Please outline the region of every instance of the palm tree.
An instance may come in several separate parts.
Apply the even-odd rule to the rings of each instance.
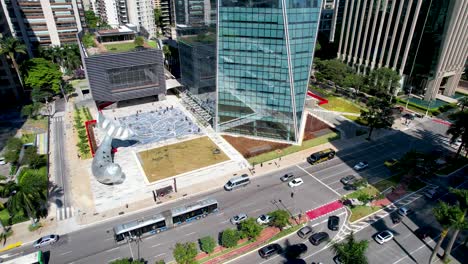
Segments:
[[[429,260],[429,263],[432,263],[433,258],[435,257],[442,243],[447,235],[449,230],[452,226],[455,221],[456,223],[456,220],[454,216],[454,211],[453,207],[443,202],[440,202],[438,206],[432,210],[436,219],[442,227],[442,229],[439,240],[434,248]]]
[[[454,122],[450,125],[450,127],[447,131],[447,135],[451,135],[451,144],[455,143],[456,140],[460,138],[461,139],[461,143],[457,151],[457,157],[460,155],[461,151],[468,141],[468,110],[464,110],[466,111],[461,111],[454,114],[453,113],[453,118]]]
[[[460,231],[468,229],[468,224],[466,221],[466,215],[468,211],[468,189],[460,189],[450,188],[450,192],[456,195],[460,204],[460,212],[456,212],[457,216],[452,226],[454,232],[445,250],[444,257],[444,261],[446,261],[451,252],[453,246],[455,242]]]
[[[45,200],[45,195],[39,185],[30,184],[18,184],[15,190],[10,198],[7,203],[7,207],[10,212],[25,212],[27,216],[31,219],[33,225],[34,223],[34,219],[37,214],[37,208],[39,208]]]
[[[20,74],[19,68],[15,57],[18,53],[26,54],[26,47],[25,45],[20,43],[16,38],[12,37],[8,37],[4,39],[1,39],[0,44],[0,54],[4,54],[5,55],[11,60],[16,71],[21,84],[22,86],[22,80]]]
[[[350,233],[343,242],[333,244],[332,247],[333,252],[338,256],[343,264],[367,264],[368,262],[365,253],[368,247],[368,241],[366,240],[356,241],[353,233]]]

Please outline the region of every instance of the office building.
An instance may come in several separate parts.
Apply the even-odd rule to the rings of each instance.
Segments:
[[[164,68],[163,55],[161,49],[151,48],[146,42],[143,47],[137,47],[124,51],[122,47],[128,47],[125,42],[132,43],[137,34],[136,31],[122,25],[119,29],[99,30],[93,34],[97,42],[97,47],[87,47],[80,41],[84,32],[79,33],[80,46],[80,50],[86,75],[89,82],[91,93],[93,98],[98,104],[106,102],[116,102],[146,97],[153,97],[159,100],[164,100],[166,92],[166,82],[164,72]],[[115,45],[122,45],[120,49],[114,49]]]
[[[230,133],[281,141],[296,144],[300,143],[302,139],[305,118],[304,106],[318,27],[321,8],[321,1],[316,0],[298,1],[250,1],[220,0],[218,8],[217,68],[217,103],[216,128],[218,132]]]
[[[216,12],[217,0],[174,0],[176,21],[176,25],[193,26],[208,26],[216,23]]]
[[[429,0],[384,0],[380,1],[342,0],[340,4],[343,9],[343,16],[339,20],[337,27],[341,28],[338,51],[338,58],[356,68],[358,72],[365,73],[380,67],[388,67],[398,72],[403,78],[402,85],[407,89],[411,88],[412,92],[423,95],[425,100],[430,100],[440,97],[453,95],[464,69],[464,64],[468,54],[468,16],[468,1],[460,0],[433,1]]]
[[[8,23],[13,35],[26,44],[30,53],[39,46],[47,46],[51,45],[58,46],[63,44],[76,43],[76,34],[81,30],[84,23],[84,13],[81,0],[71,0],[67,1],[59,0],[0,0],[5,9],[5,14],[8,18]]]
[[[156,0],[155,3],[155,8],[157,8],[161,10],[162,22],[162,26],[161,30],[163,35],[169,38],[175,38],[175,19],[174,4],[173,0]]]
[[[339,5],[339,0],[324,0],[323,3],[322,9],[319,26],[319,32],[323,34],[329,41],[330,42],[334,42],[334,38],[335,34],[337,17],[337,13]]]

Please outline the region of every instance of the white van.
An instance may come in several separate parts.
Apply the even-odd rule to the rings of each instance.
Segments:
[[[224,189],[228,191],[234,190],[234,189],[248,185],[250,182],[250,180],[247,174],[243,174],[242,176],[233,178],[231,179],[225,184]]]

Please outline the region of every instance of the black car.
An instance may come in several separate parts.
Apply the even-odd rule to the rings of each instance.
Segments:
[[[434,233],[433,229],[431,227],[427,226],[423,227],[422,227],[415,231],[416,236],[422,240],[426,239],[427,237],[431,237]]]
[[[348,185],[344,185],[343,189],[349,191],[353,191],[359,189],[354,185],[346,184]]]
[[[339,224],[340,218],[337,216],[330,216],[328,220],[328,228],[333,231],[337,231],[339,228]]]
[[[298,243],[300,244],[295,244],[287,247],[285,250],[285,256],[289,259],[296,259],[302,254],[306,252],[308,248],[304,243]]]
[[[317,246],[321,244],[323,242],[329,239],[329,237],[328,233],[324,232],[320,232],[313,235],[309,238],[309,240],[313,245]]]
[[[281,253],[282,249],[280,245],[278,244],[271,244],[262,248],[258,251],[260,256],[263,258],[267,259],[274,255]]]

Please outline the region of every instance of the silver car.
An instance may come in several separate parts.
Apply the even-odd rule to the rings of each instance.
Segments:
[[[243,213],[236,215],[230,219],[230,222],[235,225],[240,223],[241,222],[247,219],[247,215]]]
[[[59,236],[57,235],[49,235],[47,236],[41,237],[41,238],[34,242],[33,247],[35,248],[39,248],[44,246],[51,245],[57,242],[59,238]]]

